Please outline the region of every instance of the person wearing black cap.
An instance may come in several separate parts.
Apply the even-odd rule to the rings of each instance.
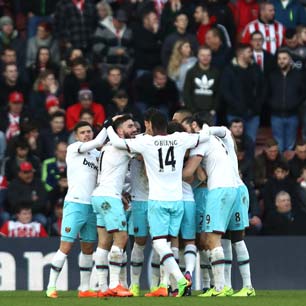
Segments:
[[[94,37],[93,52],[97,61],[102,64],[101,66],[103,75],[107,72],[107,68],[111,65],[117,65],[127,74],[130,70],[133,63],[132,31],[126,25],[128,20],[126,12],[122,9],[118,9],[115,13],[114,17],[105,21],[103,25],[99,24],[96,30]]]

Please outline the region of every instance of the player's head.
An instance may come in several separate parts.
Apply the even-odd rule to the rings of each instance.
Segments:
[[[193,121],[193,117],[191,116],[187,117],[185,117],[181,123],[184,128],[186,132],[191,133],[193,133],[194,132],[192,126]]]
[[[178,110],[174,113],[174,114],[172,118],[173,121],[178,121],[176,122],[182,123],[185,118],[191,116],[192,114],[190,110],[186,109],[180,109]]]
[[[182,124],[178,122],[173,120],[173,121],[168,122],[168,126],[167,131],[168,134],[172,134],[176,132],[185,132],[185,130]]]
[[[94,135],[93,130],[93,128],[91,124],[85,121],[81,121],[77,123],[74,128],[75,137],[78,141],[85,142],[92,140]]]
[[[150,127],[151,116],[157,112],[159,111],[157,109],[152,107],[153,108],[149,108],[144,112],[143,117],[144,117],[145,133],[147,134],[152,135],[152,131]]]
[[[152,131],[152,134],[153,136],[158,135],[165,135],[167,134],[167,130],[168,124],[166,116],[162,113],[163,112],[158,111],[156,113],[151,116],[151,120],[149,124]]]
[[[195,113],[192,117],[191,122],[192,120],[191,126],[192,132],[195,133],[200,131],[202,126],[203,126],[204,123],[207,123],[203,117],[200,113]]]
[[[135,138],[137,131],[136,127],[134,123],[133,118],[131,115],[127,114],[122,116],[121,116],[114,121],[113,126],[119,137],[124,138]]]

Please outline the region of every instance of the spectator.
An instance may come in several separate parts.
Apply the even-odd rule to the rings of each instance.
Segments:
[[[30,95],[30,109],[33,115],[33,119],[35,119],[40,125],[42,127],[46,126],[48,118],[46,107],[46,103],[50,95],[56,98],[60,96],[61,92],[60,91],[60,86],[53,72],[49,70],[45,70],[40,73],[38,77],[33,86],[33,90]]]
[[[152,74],[145,74],[135,80],[135,104],[139,111],[143,114],[146,109],[150,107],[158,108],[161,111],[169,118],[171,112],[175,111],[179,101],[179,96],[178,91],[175,84],[171,79],[167,77],[167,72],[163,67],[159,66],[154,69]]]
[[[94,88],[93,89],[96,94],[95,93],[95,98],[97,102],[107,107],[108,104],[112,103],[112,100],[115,93],[119,90],[124,89],[122,90],[127,90],[127,86],[123,78],[122,72],[120,68],[116,66],[110,66],[107,72],[107,76],[106,79],[96,83]]]
[[[189,69],[195,65],[197,58],[193,56],[191,48],[190,42],[186,40],[178,40],[175,44],[170,57],[168,68],[168,76],[175,82],[180,94],[182,100],[183,89],[185,81],[186,74]]]
[[[30,83],[32,84],[36,81],[40,74],[41,73],[47,70],[52,71],[55,76],[57,77],[59,73],[59,68],[52,60],[49,48],[45,47],[40,47],[37,51],[36,57],[36,61],[31,66],[27,68]]]
[[[205,39],[205,44],[211,49],[212,53],[212,60],[211,64],[215,67],[221,71],[230,61],[232,57],[232,52],[231,48],[226,45],[222,40],[221,31],[217,28],[211,28],[206,32]]]
[[[247,24],[243,31],[241,41],[243,43],[249,43],[251,39],[251,35],[255,30],[259,30],[262,34],[264,38],[263,49],[270,53],[275,54],[277,49],[283,44],[285,29],[283,25],[279,22],[274,19],[275,15],[275,10],[273,4],[269,2],[262,2],[260,5],[259,18]]]
[[[42,166],[42,174],[41,179],[45,186],[46,191],[49,193],[53,191],[58,188],[65,187],[66,192],[68,187],[67,184],[67,179],[63,187],[63,181],[66,177],[66,173],[67,167],[66,163],[67,143],[65,142],[58,142],[55,147],[55,151],[53,153],[53,157],[47,159],[43,161]]]
[[[4,223],[0,230],[0,234],[4,235],[5,237],[16,238],[24,238],[45,237],[49,237],[43,225],[42,224],[32,220],[32,211],[31,204],[27,203],[21,203],[16,210],[16,221],[11,220]]]
[[[216,28],[220,30],[222,41],[227,47],[231,47],[232,46],[230,38],[226,28],[222,25],[216,23],[216,17],[214,16],[210,16],[208,10],[205,6],[201,5],[197,5],[195,9],[194,16],[195,21],[198,25],[197,34],[197,39],[200,46],[204,45],[207,31],[213,28]]]
[[[250,43],[252,47],[253,51],[253,58],[254,60],[258,65],[263,72],[265,77],[267,77],[276,67],[276,63],[275,56],[263,49],[264,38],[262,33],[259,31],[254,31],[251,35],[250,39]]]
[[[254,173],[254,177],[255,185],[256,189],[261,189],[268,179],[272,177],[275,165],[281,162],[286,162],[285,158],[281,154],[278,148],[278,144],[275,140],[271,138],[266,141],[264,151],[255,158]]]
[[[245,156],[248,160],[252,160],[254,159],[255,151],[255,144],[251,138],[245,132],[244,124],[242,120],[237,118],[238,119],[233,119],[229,124],[229,128],[234,138],[237,145],[241,143],[242,143],[244,148],[245,148]]]
[[[72,61],[71,66],[72,73],[66,76],[64,80],[63,87],[63,99],[64,97],[63,105],[65,109],[74,104],[78,101],[78,92],[83,89],[91,89],[96,97],[96,93],[93,87],[94,87],[98,80],[94,75],[94,74],[88,67],[88,65],[85,59],[81,57],[77,57]],[[98,100],[95,96],[96,101],[103,104],[103,101]]]
[[[92,1],[88,0],[82,0],[78,1],[70,0],[61,0],[57,3],[54,18],[55,31],[60,42],[66,49],[75,48],[81,49],[86,55],[91,49],[91,44],[92,36],[94,32],[96,25],[97,18],[95,5]]]
[[[102,75],[105,75],[107,72],[109,67],[113,65],[117,65],[127,77],[130,73],[132,68],[133,62],[133,43],[132,30],[126,26],[127,20],[127,16],[124,10],[119,9],[111,20],[107,19],[102,26],[98,26],[95,32],[94,38],[93,51],[96,59],[101,65],[102,71]]]
[[[103,26],[105,22],[106,24],[111,21],[111,18],[113,14],[112,8],[108,3],[107,1],[103,0],[99,2],[98,2],[96,6],[99,21],[98,22],[98,26]]]
[[[191,48],[194,54],[196,54],[198,47],[198,43],[195,35],[187,32],[188,20],[188,16],[185,14],[181,13],[176,16],[174,24],[177,30],[173,33],[168,35],[165,39],[163,43],[161,54],[162,62],[164,67],[167,67],[170,59],[171,53],[175,44],[178,40],[186,40],[190,42]]]
[[[210,16],[215,16],[216,20],[216,24],[217,23],[224,26],[228,32],[231,40],[232,45],[234,45],[236,31],[235,26],[233,14],[229,6],[227,1],[215,0],[208,0],[204,2],[207,4],[208,11]]]
[[[109,103],[107,107],[107,117],[110,118],[114,117],[115,115],[130,114],[132,115],[134,119],[141,122],[142,117],[140,113],[134,108],[132,106],[129,102],[129,98],[127,93],[123,90],[118,90],[114,95],[112,103]]]
[[[9,95],[8,102],[8,107],[3,110],[0,114],[0,130],[4,132],[7,140],[8,141],[15,136],[20,134],[20,126],[21,124],[30,120],[30,116],[24,108],[24,99],[22,93],[15,91],[17,92],[13,92]]]
[[[29,145],[27,144],[25,140],[19,139],[20,140],[16,141],[15,147],[15,151],[10,155],[3,160],[2,168],[1,172],[6,178],[9,182],[18,177],[19,167],[21,163],[25,161],[30,162],[35,170],[35,175],[36,177],[40,177],[40,162],[39,158],[31,153],[29,149]]]
[[[64,110],[60,108],[60,104],[59,100],[56,96],[52,95],[49,95],[46,99],[45,103],[45,107],[47,112],[45,118],[46,118],[45,121],[48,125],[49,120],[53,114],[57,112],[62,112],[60,113],[65,114],[65,112]]]
[[[192,67],[187,73],[184,85],[183,96],[184,102],[187,108],[191,110],[193,113],[197,112],[202,119],[206,121],[211,125],[216,124],[216,112],[219,102],[219,71],[211,65],[212,56],[211,51],[208,47],[201,46],[198,51],[198,59],[197,64]]]
[[[180,0],[170,0],[166,2],[165,3],[165,4],[162,11],[160,21],[161,21],[160,28],[161,26],[162,36],[163,38],[176,31],[176,29],[174,25],[175,21],[177,15],[181,13],[186,13],[187,16],[190,17],[190,9],[188,3],[188,2]]]
[[[38,127],[36,123],[32,121],[27,121],[29,122],[23,122],[23,123],[20,127],[20,134],[16,136],[13,137],[7,144],[7,150],[6,155],[9,156],[13,155],[16,149],[16,142],[17,144],[19,140],[25,140],[29,147],[31,153],[36,156],[40,158],[41,148],[39,141],[38,142],[39,132]]]
[[[236,28],[236,35],[237,41],[239,41],[241,37],[243,29],[245,28],[247,24],[258,18],[259,9],[258,2],[255,0],[237,0],[237,1],[233,3],[234,13],[234,17]]]
[[[224,69],[221,81],[221,89],[220,89],[225,108],[226,108],[228,122],[234,119],[238,118],[243,120],[246,134],[251,137],[252,140],[255,144],[259,122],[259,117],[263,103],[264,91],[263,75],[258,66],[252,63],[252,50],[250,45],[239,44],[236,49],[236,56],[228,66]]]
[[[53,20],[51,16],[54,13],[56,5],[59,0],[30,0],[26,1],[22,1],[21,5],[23,6],[23,10],[27,13],[28,17],[27,36],[31,39],[36,33],[37,27],[43,22],[52,23]]]
[[[57,203],[55,204],[53,212],[53,221],[51,225],[50,235],[53,236],[61,236],[61,229],[63,213],[63,199],[59,199]]]
[[[7,195],[8,183],[5,176],[1,175],[0,176],[0,226],[6,221],[10,219],[10,214],[6,211],[7,209]]]
[[[10,212],[15,212],[17,207],[25,201],[31,204],[33,215],[33,220],[39,222],[46,227],[47,223],[47,219],[46,215],[48,212],[48,208],[47,195],[43,184],[40,179],[34,177],[34,170],[32,164],[28,162],[22,162],[19,166],[19,170],[17,178],[11,181],[8,188],[8,201],[10,206]]]
[[[36,64],[38,50],[42,47],[48,48],[50,52],[50,56],[53,62],[58,65],[60,62],[60,56],[58,43],[52,35],[51,25],[45,22],[41,22],[38,26],[36,36],[29,39],[27,45],[26,63],[26,67],[30,67]]]
[[[298,114],[303,102],[304,102],[306,95],[305,86],[305,80],[302,73],[292,68],[291,59],[290,55],[287,50],[280,49],[277,54],[277,61],[278,69],[271,73],[268,79],[268,90],[267,99],[272,113],[271,120],[271,124],[273,136],[278,143],[280,151],[283,152],[287,150],[292,150],[294,147],[296,139],[298,124]]]
[[[296,144],[295,149],[295,153],[294,157],[290,160],[289,161],[290,176],[297,182],[301,182],[301,181],[304,177],[302,171],[305,166],[306,168],[306,143],[303,141],[298,141]]]
[[[302,25],[301,25],[296,28],[297,34],[298,44],[303,47],[305,48],[306,42],[306,26]]]
[[[302,46],[299,46],[297,33],[295,29],[287,29],[285,35],[285,46],[281,49],[287,50],[289,53],[291,57],[292,61],[292,67],[297,70],[302,70],[304,73],[305,69],[306,52],[306,48]]]
[[[267,214],[264,220],[263,234],[268,235],[305,235],[305,223],[306,219],[305,214],[298,209],[295,208],[296,204],[288,192],[281,191],[276,194],[274,203],[274,207]]]
[[[42,130],[39,137],[39,140],[41,144],[42,150],[41,156],[42,160],[49,158],[54,157],[54,154],[57,143],[63,142],[67,142],[69,135],[65,128],[65,115],[62,111],[58,111],[51,115],[48,121],[49,127]]]
[[[152,69],[161,63],[161,35],[159,31],[159,24],[156,12],[151,11],[144,14],[142,20],[142,25],[135,28],[133,34],[134,38],[135,50],[135,64],[136,76],[139,77],[144,73],[151,72]]]
[[[281,0],[271,0],[271,2],[274,6],[275,10],[275,19],[277,20],[285,26],[285,28],[295,28],[299,25],[306,25],[306,16],[305,9],[299,1],[295,0],[291,0],[287,2],[285,2]]]
[[[0,65],[1,75],[3,74],[4,66],[5,68],[6,64],[13,63],[17,64],[17,58],[16,51],[13,49],[9,47],[2,49],[1,60]],[[19,70],[19,67],[18,68]]]
[[[239,168],[239,170],[244,179],[245,180],[251,184],[253,184],[254,179],[253,168],[254,158],[251,159],[247,157],[246,152],[246,148],[243,141],[238,143],[236,143],[237,149],[237,156]]]
[[[18,92],[22,93],[25,98],[27,97],[27,92],[25,84],[22,82],[20,77],[19,76],[19,72],[16,64],[14,63],[9,63],[4,66],[3,73],[3,80],[0,81],[0,109],[7,106],[9,94],[13,92]]]
[[[66,126],[68,131],[72,131],[76,123],[79,121],[80,113],[82,109],[90,109],[94,114],[94,126],[98,127],[102,126],[103,123],[105,119],[105,114],[104,107],[101,105],[97,103],[93,102],[93,96],[92,91],[91,91],[87,89],[84,89],[79,91],[79,102],[76,104],[71,106],[67,109],[66,120]]]
[[[24,40],[19,37],[17,30],[14,29],[13,20],[8,16],[2,16],[0,19],[0,53],[5,48],[9,47],[15,50],[17,54],[17,60],[20,65],[23,65],[25,60],[25,51],[24,44],[25,44]]]

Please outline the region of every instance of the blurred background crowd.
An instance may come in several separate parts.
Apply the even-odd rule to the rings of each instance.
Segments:
[[[210,123],[229,126],[237,143],[240,172],[250,192],[250,227],[247,234],[260,235],[306,235],[306,72],[306,0],[272,0],[266,3],[253,0],[105,0],[0,0],[0,6],[0,214],[0,232],[6,235],[16,229],[15,236],[27,236],[23,224],[32,224],[31,220],[43,225],[30,230],[39,236],[59,235],[64,197],[67,189],[65,154],[68,145],[75,141],[73,127],[80,120],[91,122],[97,133],[107,117],[130,112],[142,126],[143,112],[151,106],[161,110],[171,119],[174,113],[188,131],[192,131],[193,116],[197,116]]]

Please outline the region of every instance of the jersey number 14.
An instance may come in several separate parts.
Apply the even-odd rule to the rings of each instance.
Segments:
[[[159,172],[164,172],[164,166],[172,166],[172,171],[175,171],[176,160],[174,158],[174,147],[172,146],[170,146],[167,151],[166,156],[164,161],[162,148],[159,148],[158,151],[159,161],[159,165],[160,167]]]

